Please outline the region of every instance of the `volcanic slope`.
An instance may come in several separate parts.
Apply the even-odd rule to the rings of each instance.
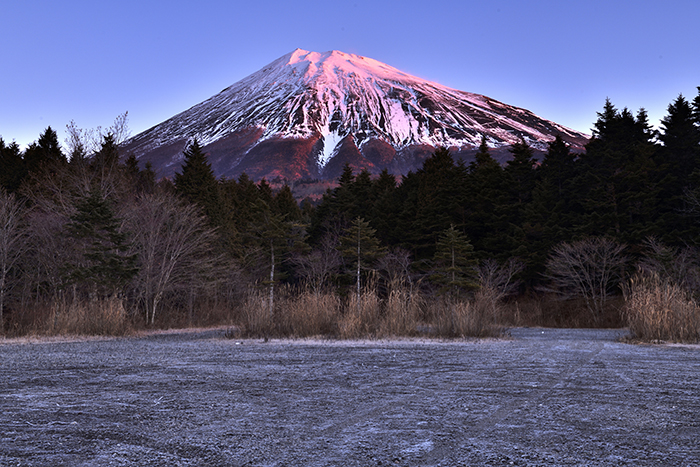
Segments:
[[[376,60],[337,51],[319,53],[296,49],[205,101],[129,139],[124,146],[125,153],[132,153],[142,162],[151,161],[159,176],[171,176],[181,168],[183,149],[196,137],[207,154],[217,176],[236,177],[245,171],[252,179],[332,179],[337,177],[346,163],[357,169],[364,167],[374,174],[387,167],[390,173],[401,174],[418,169],[437,146],[449,147],[456,157],[469,158],[484,137],[496,155],[507,153],[507,147],[522,139],[541,151],[559,134],[575,151],[582,150],[587,140],[586,135],[541,118],[524,109],[508,105],[482,95],[457,90],[417,78]]]

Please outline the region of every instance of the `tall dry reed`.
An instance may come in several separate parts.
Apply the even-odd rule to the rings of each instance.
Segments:
[[[420,294],[411,291],[407,288],[401,287],[395,287],[390,293],[388,297],[385,301],[378,327],[378,335],[385,337],[413,336],[417,335],[421,322],[422,309],[424,305],[424,301]]]
[[[99,335],[120,336],[128,334],[132,331],[131,321],[122,299],[115,297],[97,300],[57,300],[54,304],[51,315],[45,324],[47,333],[53,335]]]
[[[698,342],[700,338],[700,308],[689,292],[678,285],[661,278],[656,274],[636,275],[624,289],[625,303],[623,313],[631,333],[634,338],[646,341]]]
[[[436,335],[444,337],[483,337],[498,336],[503,332],[497,324],[500,308],[497,295],[491,289],[480,289],[474,296],[472,300],[449,298],[433,301],[429,307],[431,319]]]
[[[371,338],[376,336],[379,327],[381,312],[381,301],[375,289],[367,287],[358,300],[355,294],[350,295],[346,303],[345,308],[339,319],[338,328],[338,336],[343,339],[364,338]]]
[[[343,300],[333,293],[314,293],[308,290],[298,291],[285,290],[278,293],[272,315],[268,305],[268,296],[264,291],[254,290],[250,292],[240,315],[243,335],[254,337],[288,336],[293,337],[326,336],[347,339],[392,337],[409,337],[427,333],[436,337],[456,338],[465,337],[484,337],[500,335],[501,329],[498,325],[502,309],[498,293],[488,288],[481,289],[470,299],[433,298],[428,300],[422,295],[407,288],[395,287],[386,298],[381,298],[375,287],[366,287],[358,299],[354,293]]]
[[[338,297],[331,293],[316,293],[306,290],[298,295],[287,297],[278,304],[277,314],[282,332],[296,337],[329,336],[337,334],[338,319],[341,312],[340,301]]]

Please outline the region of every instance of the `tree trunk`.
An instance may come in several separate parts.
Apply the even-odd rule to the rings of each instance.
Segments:
[[[360,305],[361,289],[361,251],[360,232],[361,230],[358,224],[357,255],[357,260],[356,283],[357,303],[358,309]]]
[[[275,262],[274,249],[274,245],[272,240],[270,240],[271,260],[270,276],[269,295],[269,315],[271,319],[273,315],[274,288],[274,280]]]

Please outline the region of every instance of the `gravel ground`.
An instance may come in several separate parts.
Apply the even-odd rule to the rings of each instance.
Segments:
[[[358,466],[560,465],[700,466],[700,346],[632,345],[619,342],[621,330],[512,329],[510,339],[444,342],[420,340],[376,341],[260,341],[223,339],[223,330],[161,334],[134,338],[56,342],[0,341],[0,466],[126,466]]]

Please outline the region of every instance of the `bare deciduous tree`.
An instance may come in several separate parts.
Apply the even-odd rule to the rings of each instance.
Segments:
[[[391,290],[403,284],[408,284],[409,288],[409,292],[413,292],[414,282],[415,275],[411,271],[412,262],[410,252],[404,249],[397,247],[392,249],[384,256],[377,261],[377,268],[385,278]]]
[[[549,279],[554,291],[566,297],[578,296],[583,298],[595,321],[599,318],[611,293],[620,282],[628,259],[622,253],[626,247],[606,237],[593,237],[571,243],[562,243],[555,247],[547,260],[545,277]]]
[[[75,155],[90,156],[98,152],[106,135],[111,134],[117,146],[127,140],[130,135],[130,130],[128,126],[128,111],[117,116],[114,122],[110,127],[105,129],[100,126],[93,129],[80,129],[73,120],[66,127],[67,136],[65,140],[66,150],[71,159]]]
[[[15,194],[9,194],[0,188],[0,334],[4,328],[4,313],[7,294],[11,288],[10,277],[10,272],[26,251],[28,246],[27,237],[28,233],[24,217],[26,213],[24,205],[16,199]]]
[[[290,260],[295,266],[298,272],[307,282],[315,294],[318,296],[326,285],[332,274],[337,271],[342,262],[340,255],[337,249],[339,243],[336,236],[328,235],[322,239],[321,244],[307,255],[296,255]]]
[[[167,193],[143,194],[130,211],[128,220],[129,228],[134,234],[134,247],[139,256],[140,271],[135,280],[136,295],[145,307],[146,321],[153,324],[158,307],[166,293],[184,286],[195,286],[198,278],[215,267],[216,259],[212,252],[212,243],[216,232],[207,226],[206,219],[195,205],[188,204]]]
[[[478,270],[480,288],[493,291],[496,295],[497,300],[517,292],[520,282],[514,277],[525,269],[525,264],[516,258],[511,258],[501,266],[496,260],[490,259],[485,260],[480,264]]]
[[[669,280],[673,283],[680,286],[689,291],[694,292],[700,290],[700,271],[698,268],[698,251],[690,247],[680,248],[672,247],[665,245],[653,237],[645,239],[644,244],[646,248],[645,254],[637,264],[639,270],[643,273],[650,275],[656,274],[663,280]]]

